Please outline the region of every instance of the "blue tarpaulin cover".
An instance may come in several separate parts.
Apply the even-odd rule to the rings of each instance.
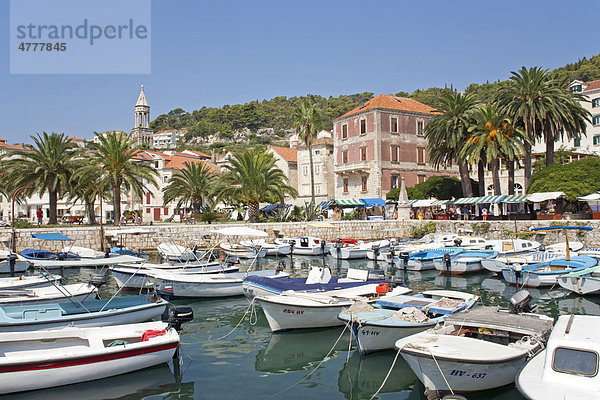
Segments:
[[[68,238],[68,237],[57,232],[53,232],[55,233],[44,233],[32,234],[32,237],[38,239],[42,240],[57,241],[73,241],[73,239]]]

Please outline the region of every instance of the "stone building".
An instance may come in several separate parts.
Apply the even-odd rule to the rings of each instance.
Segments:
[[[271,154],[275,157],[276,161],[275,165],[281,170],[288,179],[288,185],[299,191],[298,184],[298,150],[295,148],[291,148],[269,145],[266,152]],[[286,198],[286,201],[292,201],[292,198]]]
[[[335,199],[370,198],[383,198],[391,189],[399,187],[403,176],[408,187],[413,186],[434,175],[457,176],[457,167],[437,169],[429,165],[429,157],[426,149],[427,143],[424,133],[424,128],[435,112],[434,108],[412,99],[381,94],[334,120]]]
[[[315,196],[315,201],[317,204],[323,201],[333,200],[335,197],[335,173],[333,133],[328,131],[320,131],[311,146],[313,161]],[[311,202],[310,166],[310,160],[307,146],[300,144],[298,148],[297,156],[298,164],[297,178],[298,186],[298,196],[297,201],[301,204]]]
[[[147,145],[150,149],[153,145],[153,130],[149,127],[150,119],[150,107],[146,99],[143,86],[142,84],[140,93],[134,109],[135,120],[134,127],[132,131],[132,136],[137,145]]]

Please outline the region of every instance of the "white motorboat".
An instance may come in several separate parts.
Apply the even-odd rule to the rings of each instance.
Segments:
[[[242,283],[246,277],[250,275],[267,276],[275,279],[281,277],[287,277],[289,274],[274,270],[260,270],[262,271],[242,272],[235,272],[224,274],[186,274],[158,271],[149,271],[147,274],[153,281],[158,288],[157,291],[160,296],[168,300],[182,298],[200,298],[223,297],[238,296],[243,295]]]
[[[122,264],[134,264],[146,261],[145,259],[130,255],[111,255],[110,257],[104,258],[84,258],[72,260],[72,259],[63,260],[49,259],[45,260],[41,259],[37,260],[27,260],[33,266],[47,269],[64,268],[93,267],[101,267]]]
[[[275,244],[286,244],[291,246],[291,251],[293,255],[307,255],[311,256],[320,255],[325,255],[329,252],[329,248],[327,243],[322,239],[317,238],[313,237],[303,236],[305,237],[285,238],[279,238],[274,240]]]
[[[272,332],[294,329],[309,328],[318,328],[344,325],[337,317],[344,308],[352,306],[356,302],[372,302],[383,297],[404,294],[411,291],[405,287],[396,287],[389,291],[389,284],[368,284],[362,286],[319,293],[311,293],[287,291],[275,296],[258,296],[254,298],[262,307]]]
[[[245,259],[264,258],[267,254],[267,250],[258,246],[247,246],[240,244],[225,243],[221,243],[219,246],[223,251],[226,255]]]
[[[470,308],[476,304],[480,297],[467,293],[448,290],[428,290],[416,295],[402,295],[391,297],[376,301],[372,308],[358,313],[351,313],[343,312],[339,314],[338,318],[345,323],[350,323],[360,353],[364,354],[380,350],[393,349],[395,342],[399,339],[428,329],[443,321],[445,316],[455,314]]]
[[[558,258],[538,263],[518,265],[502,269],[502,275],[507,282],[514,285],[530,287],[549,287],[555,285],[559,277],[573,272],[578,272],[597,265],[598,260],[594,258],[586,256],[577,256],[568,258]]]
[[[241,240],[239,244],[252,247],[256,246],[266,250],[266,256],[276,256],[287,255],[291,254],[291,246],[288,244],[284,244],[270,243],[263,239],[255,239],[251,240]]]
[[[600,337],[600,317],[585,315],[562,315],[558,319],[548,340],[546,349],[541,351],[526,364],[517,377],[516,382],[518,390],[528,399],[560,400],[569,399],[600,399],[599,371]]]
[[[10,252],[11,251],[0,250],[0,273],[22,273],[27,271],[32,265],[28,260],[19,256],[18,254]]]
[[[497,251],[499,257],[510,256],[517,256],[531,253],[539,251],[542,247],[541,242],[519,239],[504,239],[500,240],[489,240],[486,249]]]
[[[157,245],[157,249],[159,254],[162,259],[168,262],[186,262],[196,260],[197,256],[193,249],[173,243],[161,243]]]
[[[130,372],[167,362],[173,357],[179,344],[179,337],[177,331],[161,321],[137,324],[90,328],[69,327],[57,330],[47,330],[27,332],[0,333],[0,346],[2,353],[0,360],[0,394],[34,390],[100,379]]]
[[[457,236],[453,241],[453,245],[461,247],[466,250],[483,250],[492,244],[489,241],[482,237],[472,236]]]
[[[390,240],[380,240],[373,242],[365,242],[352,246],[348,246],[340,248],[340,253],[339,258],[344,259],[363,259],[367,258],[367,252],[372,251],[388,251],[390,244]]]
[[[510,313],[494,307],[476,307],[471,310],[447,317],[442,326],[398,340],[395,346],[425,387],[428,398],[437,398],[449,393],[468,393],[495,388],[513,383],[518,372],[532,356],[541,351],[552,328],[553,320],[546,316],[528,313]],[[519,310],[523,301],[530,299],[529,293],[518,292],[511,300],[511,305]]]
[[[566,250],[567,243],[566,241],[564,242],[560,242],[545,246],[545,251],[550,252],[565,252]],[[581,242],[576,241],[568,241],[569,250],[573,252],[577,252],[584,249],[584,244]]]
[[[29,304],[34,303],[38,304],[62,302],[82,301],[88,299],[92,299],[97,297],[98,289],[90,284],[78,283],[79,284],[60,285],[36,288],[4,290],[0,291],[0,305],[9,304]]]
[[[66,253],[72,253],[76,255],[81,258],[102,258],[106,255],[104,253],[90,248],[78,246],[66,246],[62,248],[61,252]]]
[[[517,265],[528,264],[532,264],[558,258],[565,258],[565,253],[554,251],[551,252],[541,251],[528,254],[524,254],[519,256],[499,256],[495,258],[487,258],[481,260],[482,267],[487,270],[496,273],[501,273],[503,268],[509,268]]]
[[[480,271],[483,269],[481,261],[484,259],[492,259],[496,257],[498,253],[493,250],[466,250],[453,255],[445,254],[444,257],[435,259],[434,262],[435,269],[441,274],[446,275],[458,275]]]
[[[59,285],[62,277],[58,275],[46,274],[42,274],[29,276],[25,275],[17,277],[12,277],[0,278],[0,290],[13,289],[38,288]]]
[[[582,295],[596,294],[600,293],[600,266],[596,266],[579,271],[573,272],[559,276],[557,280],[560,286],[572,292]]]
[[[153,285],[153,281],[148,277],[148,272],[155,271],[159,271],[186,274],[211,274],[235,272],[239,271],[239,263],[228,263],[222,264],[216,261],[210,262],[206,261],[181,264],[159,264],[147,263],[139,266],[121,265],[115,267],[111,267],[110,270],[119,287],[136,288],[144,288]]]

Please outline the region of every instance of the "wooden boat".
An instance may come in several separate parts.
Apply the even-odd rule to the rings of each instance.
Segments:
[[[282,244],[291,246],[291,250],[293,255],[307,255],[311,256],[318,255],[325,255],[329,252],[329,248],[326,242],[322,239],[317,238],[313,237],[303,236],[305,237],[285,238],[279,238],[274,240],[275,244]]]
[[[148,321],[161,316],[167,308],[168,303],[154,294],[148,295],[117,297],[110,299],[92,299],[79,302],[68,302],[44,304],[12,305],[0,305],[0,332],[13,332],[62,328],[68,326],[88,327],[99,326],[116,325]]]
[[[272,332],[294,329],[311,328],[319,328],[344,325],[337,317],[344,308],[352,306],[356,302],[372,302],[384,296],[389,296],[409,293],[409,288],[398,286],[389,291],[389,284],[369,284],[356,287],[320,293],[315,293],[287,291],[275,296],[258,296],[254,298],[262,307]]]
[[[399,295],[375,301],[371,310],[354,313],[343,311],[337,317],[345,323],[350,323],[360,353],[364,354],[380,350],[393,349],[395,343],[398,339],[418,333],[430,328],[443,321],[446,316],[455,314],[470,308],[476,304],[479,298],[478,296],[466,293],[448,290],[428,290],[416,295]]]
[[[273,270],[260,270],[262,271],[242,272],[235,272],[224,274],[187,274],[157,271],[148,271],[147,275],[152,279],[157,288],[157,293],[162,297],[168,300],[183,298],[197,298],[226,297],[243,295],[242,283],[247,276],[251,275],[255,275],[274,278],[285,277],[289,276],[289,274]]]
[[[567,399],[596,399],[600,397],[599,382],[600,326],[600,317],[585,315],[562,315],[558,319],[548,340],[546,349],[541,351],[526,364],[517,377],[516,382],[518,390],[528,399],[560,400]]]
[[[428,398],[433,399],[452,392],[462,394],[491,389],[513,383],[518,372],[532,356],[541,351],[552,328],[553,320],[546,316],[528,313],[513,313],[494,307],[476,307],[471,310],[447,317],[441,326],[398,340],[394,345],[425,387]],[[526,296],[519,293],[510,301],[512,306],[531,296],[525,292]]]
[[[384,277],[372,270],[362,270],[349,268],[346,276],[332,276],[328,267],[312,267],[307,278],[292,278],[288,277],[276,279],[254,275],[250,275],[243,280],[242,287],[245,296],[251,299],[257,296],[262,296],[277,295],[289,290],[298,291],[313,291],[318,292],[334,290],[364,285],[367,284],[385,282]]]
[[[567,273],[558,277],[557,280],[560,286],[572,292],[582,295],[596,294],[600,293],[600,267],[599,265],[574,272]]]
[[[481,261],[484,259],[490,259],[495,258],[498,254],[498,252],[493,250],[467,250],[453,255],[447,254],[442,258],[437,258],[434,262],[435,269],[441,274],[452,275],[456,275],[470,273],[480,271],[483,269]]]
[[[560,258],[539,263],[534,264],[516,265],[509,268],[502,269],[502,273],[505,280],[509,283],[514,285],[530,287],[547,287],[555,285],[560,276],[573,272],[577,272],[595,266],[598,261],[594,258],[586,256],[577,256],[568,258]]]
[[[63,302],[73,302],[96,298],[98,289],[92,285],[79,283],[75,284],[52,286],[40,288],[35,288],[15,290],[4,290],[0,291],[0,305],[16,304],[29,304],[38,303],[36,304]]]
[[[85,328],[69,327],[57,330],[47,330],[27,332],[0,333],[0,347],[2,351],[0,358],[0,394],[34,390],[100,379],[146,368],[167,362],[173,357],[179,344],[179,336],[175,329],[162,322],[150,322],[146,323],[105,327]]]
[[[0,290],[13,289],[38,288],[51,286],[60,284],[62,277],[58,275],[47,274],[43,273],[43,274],[27,276],[26,274],[18,277],[12,277],[0,278]]]

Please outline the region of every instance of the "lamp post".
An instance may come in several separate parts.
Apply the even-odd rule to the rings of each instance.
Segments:
[[[34,189],[31,187],[23,186],[25,187],[20,187],[15,190],[12,195],[11,203],[12,229],[12,238],[11,242],[12,252],[16,254],[16,240],[15,219],[15,214],[14,210],[15,198],[18,193],[22,190],[27,189]]]

